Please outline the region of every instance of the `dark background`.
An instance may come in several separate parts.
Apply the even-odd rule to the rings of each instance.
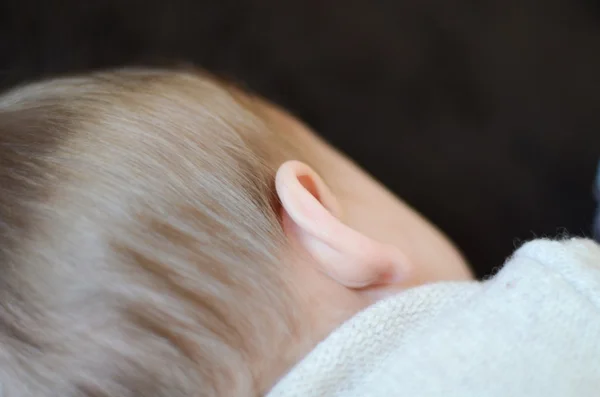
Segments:
[[[600,146],[600,2],[589,0],[462,0],[168,0],[162,1],[90,0],[0,1],[0,89],[38,77],[119,65],[189,61],[234,79],[292,110],[440,226],[459,244],[482,276],[498,266],[521,240],[568,231],[578,235],[589,232],[593,209],[591,185]]]

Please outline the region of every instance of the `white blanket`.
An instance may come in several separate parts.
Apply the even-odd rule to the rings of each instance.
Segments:
[[[358,314],[326,339],[273,388],[267,397],[293,397],[332,396],[355,397],[434,396],[438,397],[525,396],[530,397],[575,396],[579,397],[600,396],[600,246],[589,240],[573,239],[565,241],[538,240],[526,244],[516,252],[497,275],[485,282],[441,283],[416,288],[379,303]]]

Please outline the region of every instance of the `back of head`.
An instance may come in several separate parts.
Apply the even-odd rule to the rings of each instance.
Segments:
[[[284,265],[278,260],[283,240],[278,221],[273,183],[275,168],[283,151],[277,136],[227,89],[200,75],[162,71],[125,70],[35,84],[15,90],[0,98],[0,386],[4,396],[192,396],[256,394],[262,390],[254,381],[261,368],[257,357],[275,355],[280,341],[266,333],[285,334],[294,328]]]

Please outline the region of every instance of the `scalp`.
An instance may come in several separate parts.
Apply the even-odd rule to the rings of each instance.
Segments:
[[[278,348],[268,333],[289,333],[294,320],[290,314],[290,293],[280,255],[283,243],[273,185],[275,168],[284,151],[266,124],[237,100],[234,92],[203,75],[184,72],[125,70],[38,83],[18,89],[0,98],[0,193],[0,380],[4,389],[19,395],[183,395],[232,395],[251,395],[259,367],[251,361]]]

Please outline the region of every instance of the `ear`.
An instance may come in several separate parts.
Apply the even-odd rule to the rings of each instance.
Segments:
[[[316,172],[307,165],[297,161],[289,161],[280,166],[276,178],[276,189],[282,205],[282,222],[287,237],[293,239],[318,262],[321,271],[345,286],[351,288],[366,288],[380,284],[398,282],[406,277],[408,267],[403,253],[395,247],[380,243],[347,226],[340,220],[341,212],[335,197]]]

